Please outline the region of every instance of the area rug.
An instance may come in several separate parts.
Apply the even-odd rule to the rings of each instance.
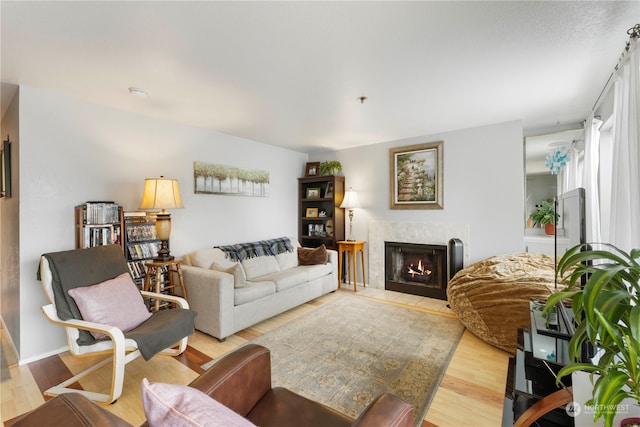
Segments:
[[[269,348],[271,352],[273,386],[282,386],[308,398],[322,403],[355,419],[375,397],[384,392],[390,392],[409,402],[414,408],[415,424],[420,425],[464,329],[461,323],[455,318],[360,297],[343,296],[318,308],[311,312],[251,341]]]

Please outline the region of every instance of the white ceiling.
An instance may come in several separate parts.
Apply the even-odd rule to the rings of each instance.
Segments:
[[[512,120],[523,120],[525,129],[580,122],[586,117],[618,60],[628,38],[625,31],[640,21],[640,2],[586,1],[546,2],[506,1],[439,2],[433,1],[279,2],[165,1],[114,2],[106,1],[34,2],[2,0],[1,7],[1,78],[5,90],[12,84],[26,85],[113,107],[306,152],[345,148]],[[145,100],[129,96],[127,88],[131,86],[141,87],[150,94]],[[363,95],[369,98],[362,104],[356,99]]]

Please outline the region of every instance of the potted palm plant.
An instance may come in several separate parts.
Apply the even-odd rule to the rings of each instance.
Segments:
[[[592,374],[592,398],[585,403],[594,409],[594,422],[602,417],[606,427],[611,427],[619,405],[625,399],[631,399],[640,405],[640,263],[640,249],[633,249],[628,253],[610,244],[597,244],[598,249],[591,249],[591,245],[583,244],[574,247],[565,253],[558,263],[557,276],[568,285],[565,290],[551,295],[546,303],[545,310],[551,310],[564,301],[570,301],[577,324],[575,333],[569,343],[568,354],[573,362],[561,368],[557,379],[577,371],[584,371]],[[597,363],[578,361],[584,342],[591,343],[597,350]],[[586,280],[582,286],[583,276]]]
[[[530,215],[531,220],[534,222],[534,226],[538,224],[544,226],[546,234],[551,235],[555,234],[555,226],[560,216],[557,212],[556,214],[555,204],[553,200],[549,199],[550,200],[543,200],[537,208],[537,210]]]

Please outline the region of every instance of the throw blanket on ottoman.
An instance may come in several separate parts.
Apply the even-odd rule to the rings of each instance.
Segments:
[[[555,283],[554,277],[555,273],[553,258],[544,254],[519,253],[492,257],[474,264],[458,272],[449,283],[447,291],[449,304],[460,320],[471,332],[488,343],[511,353],[516,351],[518,328],[530,326],[530,313],[529,302],[531,298],[546,298],[554,291]]]

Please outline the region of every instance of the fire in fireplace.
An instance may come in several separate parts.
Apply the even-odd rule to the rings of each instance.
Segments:
[[[427,267],[428,263],[426,259],[424,265],[422,260],[419,260],[417,265],[412,263],[405,269],[405,273],[403,276],[407,280],[414,281],[426,284],[429,284],[431,281],[433,271],[433,267]]]
[[[437,298],[446,300],[446,290],[449,278],[462,268],[462,242],[458,239],[451,239],[448,245],[437,245],[391,242],[385,242],[385,289],[393,290],[413,294]]]

